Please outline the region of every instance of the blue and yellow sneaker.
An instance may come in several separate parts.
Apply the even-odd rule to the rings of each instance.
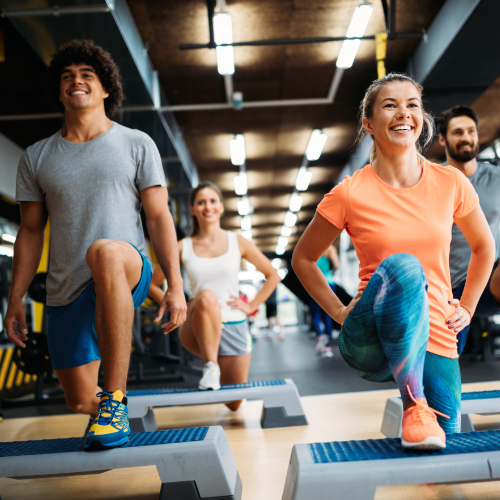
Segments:
[[[98,450],[120,446],[128,442],[131,431],[128,418],[128,409],[126,405],[127,399],[119,389],[113,393],[103,392],[98,393],[97,396],[101,398],[99,405],[98,413],[87,435],[84,450]]]

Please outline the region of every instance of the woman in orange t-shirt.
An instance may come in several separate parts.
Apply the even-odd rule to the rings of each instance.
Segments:
[[[346,178],[324,197],[313,220],[297,244],[292,261],[294,270],[308,292],[329,315],[343,325],[339,342],[342,356],[355,373],[368,380],[382,382],[393,380],[398,384],[404,405],[402,447],[417,449],[440,449],[445,447],[445,433],[460,432],[461,383],[455,334],[469,324],[480,296],[489,278],[495,255],[494,241],[472,185],[458,169],[431,164],[419,152],[418,139],[425,128],[426,146],[433,139],[433,120],[422,108],[422,87],[405,74],[390,74],[372,83],[362,100],[360,136],[368,132],[373,140],[370,164]],[[315,262],[339,235],[344,228],[350,235],[360,261],[360,285],[358,293],[348,306],[344,307],[327,283]],[[472,249],[467,281],[460,301],[453,299],[448,265],[452,222],[461,229]]]

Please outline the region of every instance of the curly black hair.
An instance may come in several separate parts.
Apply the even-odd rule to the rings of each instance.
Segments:
[[[109,95],[104,102],[106,114],[110,119],[117,107],[119,107],[124,99],[121,79],[118,67],[112,58],[110,54],[97,45],[91,40],[72,40],[57,49],[48,68],[48,89],[50,96],[60,110],[64,113],[64,105],[59,101],[60,91],[60,82],[63,69],[72,64],[88,64],[94,69],[103,87]]]

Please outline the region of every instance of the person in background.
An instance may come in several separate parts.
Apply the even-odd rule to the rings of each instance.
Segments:
[[[279,340],[284,340],[285,336],[278,314],[277,305],[278,307],[277,287],[265,302],[266,308],[266,317],[268,321],[268,332],[266,336],[268,340],[272,339],[274,333],[276,333],[276,338]]]
[[[332,319],[311,296],[310,301],[311,316],[313,328],[317,336],[317,339],[315,348],[318,355],[324,358],[333,358],[333,353],[331,346],[333,324]],[[325,277],[332,291],[335,293],[336,289],[336,285],[334,279],[333,269],[337,270],[339,267],[339,260],[336,248],[331,244],[318,261],[317,265]],[[321,323],[323,323],[323,330]]]
[[[209,182],[202,182],[191,192],[190,201],[193,224],[193,235],[178,242],[178,250],[181,262],[189,278],[191,294],[188,304],[187,319],[179,333],[179,339],[184,348],[204,360],[203,374],[198,386],[200,390],[219,390],[222,384],[247,383],[252,347],[252,341],[246,317],[253,313],[268,297],[280,281],[279,275],[268,260],[252,242],[233,232],[223,230],[220,225],[220,219],[224,210],[222,194],[217,186]],[[245,303],[239,296],[239,283],[238,276],[243,258],[255,266],[266,278],[264,284],[252,301]],[[155,269],[149,295],[160,295],[152,289],[165,280],[161,269]],[[226,404],[233,412],[239,408],[241,400]],[[159,315],[156,320],[162,320]]]
[[[484,162],[478,162],[476,158],[479,152],[478,128],[479,124],[478,114],[471,108],[463,105],[458,105],[441,113],[437,120],[439,131],[439,142],[446,150],[446,164],[456,168],[468,178],[479,196],[479,202],[487,220],[495,241],[496,249],[496,258],[490,278],[481,296],[474,314],[478,317],[489,317],[500,313],[500,270],[498,257],[500,244],[499,237],[500,209],[500,167]],[[449,258],[451,283],[454,299],[460,299],[463,293],[466,281],[471,254],[471,248],[464,235],[457,225],[453,224]],[[457,343],[458,354],[462,353],[467,340],[470,327],[469,325],[457,334]]]

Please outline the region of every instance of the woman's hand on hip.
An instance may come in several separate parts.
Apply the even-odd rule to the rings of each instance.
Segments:
[[[245,302],[238,297],[234,296],[230,296],[230,300],[229,300],[225,303],[232,308],[230,309],[237,309],[242,311],[247,315],[251,315],[255,310],[250,304]]]
[[[363,293],[363,291],[359,291],[356,295],[347,306],[343,306],[340,313],[338,321],[341,325],[343,325],[347,317],[356,304],[360,299]]]
[[[448,301],[449,304],[456,308],[455,313],[451,316],[447,318],[446,323],[449,329],[453,329],[457,334],[470,324],[471,320],[471,315],[468,310],[460,306],[460,301],[457,299],[453,299]]]

